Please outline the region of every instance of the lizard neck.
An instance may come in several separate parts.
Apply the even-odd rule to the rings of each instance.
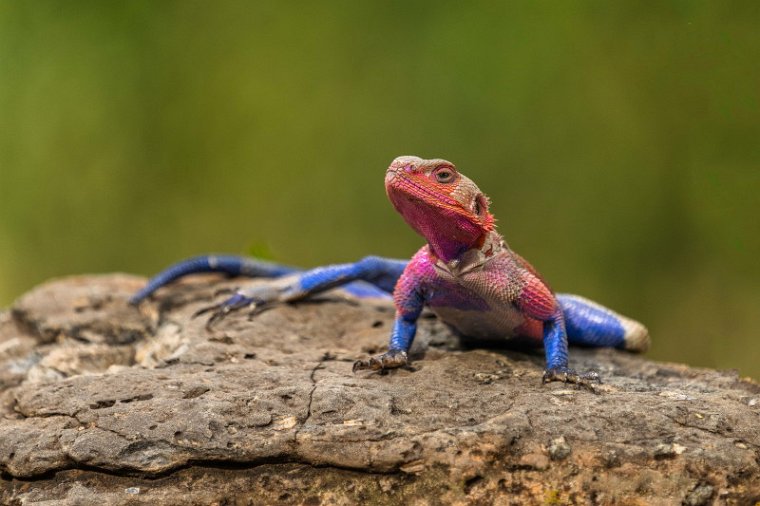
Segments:
[[[507,245],[500,234],[495,231],[492,231],[485,234],[482,239],[482,244],[476,247],[471,247],[452,256],[447,256],[441,255],[431,242],[428,243],[431,255],[437,265],[443,267],[453,274],[460,274],[479,267],[496,255],[509,249]]]
[[[465,244],[445,235],[428,237],[428,245],[433,255],[437,258],[447,263],[458,260],[469,251],[475,250],[479,249],[476,244]]]

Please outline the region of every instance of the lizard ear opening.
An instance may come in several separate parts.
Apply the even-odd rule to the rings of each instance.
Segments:
[[[473,207],[474,212],[479,218],[483,219],[487,216],[489,203],[487,198],[484,194],[479,194],[475,199]]]

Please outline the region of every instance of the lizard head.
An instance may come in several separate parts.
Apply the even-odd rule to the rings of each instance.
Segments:
[[[453,163],[440,159],[427,160],[412,156],[403,156],[395,159],[386,172],[385,185],[389,199],[408,224],[426,239],[435,255],[447,262],[456,258],[465,251],[482,246],[488,233],[494,230],[494,218],[488,211],[489,202],[487,198],[471,180],[457,171]]]

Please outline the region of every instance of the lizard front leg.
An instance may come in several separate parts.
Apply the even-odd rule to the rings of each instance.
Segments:
[[[353,371],[364,370],[381,370],[401,367],[408,363],[408,352],[411,347],[417,328],[417,321],[423,309],[425,301],[425,288],[434,275],[433,267],[425,260],[424,247],[412,259],[406,267],[395,285],[393,295],[396,308],[396,316],[387,352],[364,359],[356,361],[353,367]]]
[[[568,344],[564,321],[561,310],[557,310],[551,317],[544,321],[544,335],[543,340],[546,358],[546,368],[543,375],[543,383],[558,381],[573,383],[588,387],[600,381],[598,373],[592,371],[583,373],[579,373],[568,367]]]
[[[564,317],[561,306],[549,288],[538,276],[527,270],[522,270],[519,275],[521,280],[522,288],[517,299],[517,305],[524,316],[543,322],[543,342],[546,359],[546,368],[543,375],[543,382],[559,381],[574,383],[588,387],[592,384],[600,381],[599,376],[596,372],[579,373],[569,368],[568,359],[568,340]]]

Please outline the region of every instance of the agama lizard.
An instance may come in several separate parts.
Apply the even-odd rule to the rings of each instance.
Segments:
[[[412,228],[428,241],[408,262],[371,256],[354,263],[326,266],[304,271],[281,265],[243,257],[210,255],[192,258],[171,266],[151,279],[131,300],[135,305],[169,282],[188,274],[211,271],[244,276],[280,278],[264,285],[240,290],[228,299],[201,312],[211,311],[210,325],[234,311],[248,307],[258,310],[275,302],[292,302],[340,286],[359,296],[392,296],[397,311],[387,352],[354,363],[354,370],[366,369],[375,370],[396,368],[407,364],[409,351],[417,329],[417,321],[425,305],[459,335],[481,339],[522,339],[545,349],[546,363],[544,382],[557,380],[586,384],[598,380],[597,373],[577,373],[568,367],[568,343],[594,347],[613,347],[636,351],[645,351],[649,344],[649,333],[643,325],[580,296],[554,293],[536,270],[509,247],[495,228],[494,218],[489,211],[489,200],[470,179],[458,172],[452,163],[441,159],[425,160],[411,155],[395,158],[385,173],[386,194],[395,208]]]

